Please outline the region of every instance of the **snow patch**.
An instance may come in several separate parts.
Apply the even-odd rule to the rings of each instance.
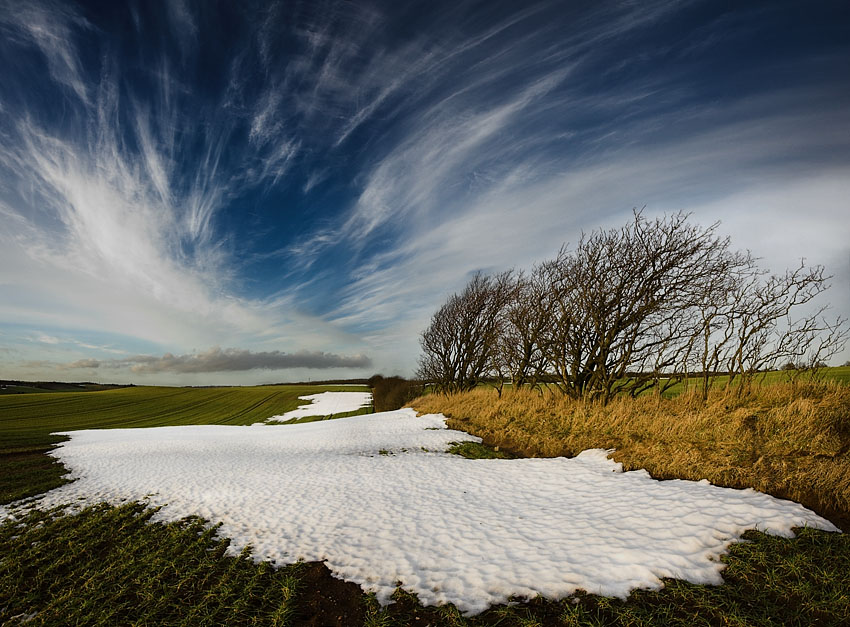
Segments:
[[[312,416],[328,416],[355,411],[361,408],[370,406],[372,402],[372,396],[370,392],[324,392],[310,395],[299,396],[299,400],[306,400],[310,402],[284,414],[271,417],[266,422],[282,422]]]
[[[156,518],[170,521],[194,514],[222,524],[219,533],[232,539],[230,550],[235,555],[250,543],[256,559],[284,562],[323,560],[336,576],[357,583],[387,604],[397,582],[426,604],[454,603],[463,612],[473,615],[514,596],[560,598],[579,590],[624,598],[634,588],[661,588],[663,576],[710,584],[722,583],[720,556],[748,528],[790,537],[793,525],[838,531],[832,524],[799,505],[750,490],[723,489],[704,482],[652,480],[645,471],[624,472],[603,450],[589,450],[572,459],[471,460],[442,453],[452,441],[481,441],[468,434],[447,429],[442,415],[417,416],[412,409],[328,421],[298,424],[278,429],[218,425],[76,431],[54,453],[79,480],[43,495],[37,506],[142,500],[162,507]],[[13,506],[0,509],[0,519],[14,513]]]

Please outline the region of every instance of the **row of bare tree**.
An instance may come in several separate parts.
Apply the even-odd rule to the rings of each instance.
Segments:
[[[706,228],[689,223],[689,215],[680,213],[651,220],[636,210],[632,221],[620,229],[598,230],[582,236],[575,250],[561,249],[556,257],[525,272],[511,271],[496,275],[475,274],[462,292],[452,295],[434,315],[421,337],[422,352],[417,376],[445,392],[469,390],[486,378],[521,385],[551,384],[567,395],[607,401],[619,393],[637,394],[654,386],[661,391],[684,379],[698,377],[706,395],[713,378],[722,374],[745,387],[756,373],[792,362],[812,369],[842,350],[847,340],[846,318],[825,319],[827,305],[816,306],[812,301],[829,287],[823,267],[801,265],[778,276],[761,269],[751,253],[731,250],[729,238],[717,236],[717,223]]]

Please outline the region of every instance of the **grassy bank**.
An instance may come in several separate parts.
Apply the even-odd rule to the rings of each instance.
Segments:
[[[282,385],[275,386],[204,388],[137,387],[82,393],[53,392],[49,393],[0,396],[0,504],[41,493],[63,484],[64,467],[46,453],[66,438],[50,433],[82,429],[125,428],[209,424],[249,425],[294,409],[304,403],[297,397],[327,391],[363,391],[363,387]]]
[[[794,385],[785,384],[755,386],[751,393],[742,396],[714,389],[705,402],[697,393],[686,393],[672,399],[649,396],[617,399],[606,406],[569,399],[559,394],[522,389],[505,391],[500,399],[493,390],[484,389],[448,396],[433,394],[415,400],[411,405],[421,412],[440,412],[448,416],[448,426],[481,436],[488,444],[526,456],[573,456],[588,448],[616,448],[613,458],[627,469],[645,468],[656,478],[706,479],[718,485],[740,488],[749,487],[777,496],[798,501],[847,527],[850,510],[850,387],[834,383],[806,383]]]

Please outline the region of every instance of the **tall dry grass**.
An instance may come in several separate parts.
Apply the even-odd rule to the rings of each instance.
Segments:
[[[708,479],[714,484],[738,488],[750,487],[780,497],[798,501],[847,528],[850,521],[850,387],[832,383],[757,385],[746,395],[714,389],[705,401],[696,393],[686,393],[670,400],[650,395],[637,398],[619,398],[606,405],[570,399],[558,394],[524,389],[506,390],[500,399],[492,388],[447,396],[435,394],[417,398],[410,405],[420,412],[446,414],[449,426],[482,437],[487,444],[527,456],[573,456],[588,448],[614,448],[613,458],[627,470],[645,468],[656,478]]]

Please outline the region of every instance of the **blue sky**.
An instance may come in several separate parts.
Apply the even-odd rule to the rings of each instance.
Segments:
[[[718,220],[736,248],[751,249],[774,272],[799,263],[824,264],[834,277],[828,299],[837,315],[850,313],[850,10],[846,2],[357,2],[77,2],[0,0],[0,378],[49,379],[178,384],[253,383],[412,373],[418,356],[418,337],[434,310],[474,272],[530,267],[593,228],[621,225],[638,206],[651,215],[683,210],[704,226]]]

